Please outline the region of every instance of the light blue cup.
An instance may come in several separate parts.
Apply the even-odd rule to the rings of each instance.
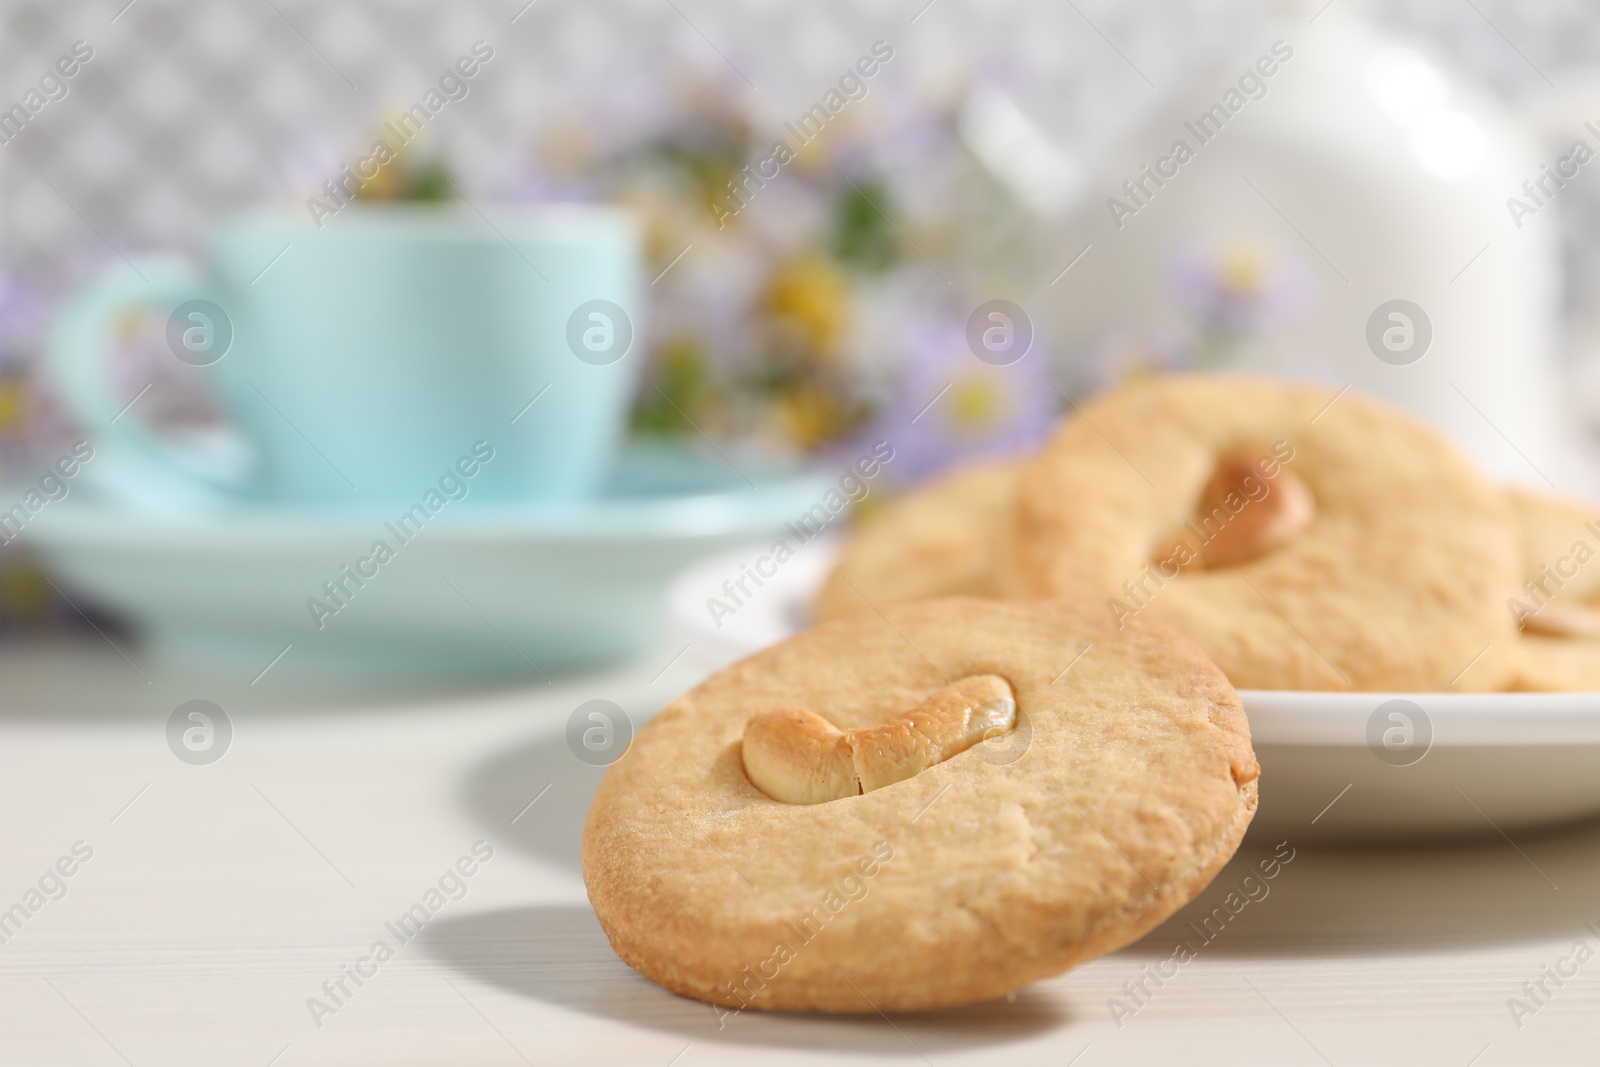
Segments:
[[[637,352],[640,259],[637,227],[626,213],[608,208],[548,208],[483,216],[463,206],[351,206],[316,227],[287,213],[245,215],[222,222],[213,232],[205,270],[168,257],[121,264],[67,302],[58,321],[47,366],[69,413],[103,446],[98,479],[126,502],[246,500],[326,506],[409,506],[481,441],[495,456],[472,479],[470,496],[479,501],[571,500],[597,490],[622,441]],[[174,357],[201,368],[248,446],[249,463],[231,470],[211,456],[177,448],[142,425],[136,404],[112,389],[107,360],[126,315],[141,308],[162,316]]]

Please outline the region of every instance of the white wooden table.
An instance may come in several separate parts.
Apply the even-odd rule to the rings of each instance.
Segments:
[[[0,1064],[116,1066],[376,1064],[723,1064],[836,1062],[1070,1064],[1571,1064],[1600,1062],[1600,959],[1571,959],[1575,942],[1599,953],[1600,865],[1600,826],[1446,847],[1364,851],[1295,846],[1295,859],[1207,943],[1196,929],[1273,842],[1252,843],[1191,908],[1134,947],[1002,1002],[924,1018],[727,1017],[658,989],[613,957],[586,904],[576,859],[581,822],[600,772],[572,757],[563,734],[569,713],[585,699],[607,697],[641,718],[695,680],[692,659],[663,646],[624,669],[538,686],[462,693],[298,682],[290,676],[208,676],[123,656],[93,636],[80,643],[0,648],[0,1038]],[[215,700],[235,726],[230,751],[207,767],[182,763],[166,745],[166,719],[181,702]],[[402,943],[390,926],[481,840],[494,854],[448,888],[420,934]],[[1167,963],[1180,939],[1197,951],[1182,967]],[[369,955],[378,939],[397,950],[384,962]],[[368,975],[358,987],[341,969],[357,966]],[[1535,1009],[1514,1020],[1510,997]],[[1553,983],[1545,967],[1577,972]],[[329,1006],[314,1021],[309,997]]]

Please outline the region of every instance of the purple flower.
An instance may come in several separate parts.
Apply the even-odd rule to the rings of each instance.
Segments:
[[[868,430],[867,441],[887,440],[897,453],[889,473],[900,484],[920,480],[959,460],[1013,454],[1037,444],[1045,436],[1058,414],[1062,401],[1050,380],[1047,353],[1037,336],[1025,357],[1007,366],[996,366],[979,359],[968,346],[964,322],[942,315],[918,330],[908,346],[890,397]]]
[[[9,267],[0,267],[0,358],[11,359],[30,353],[41,340],[46,318],[47,302],[45,295],[36,284],[23,276],[21,272]]]
[[[1173,288],[1181,304],[1198,319],[1202,330],[1233,335],[1260,333],[1293,318],[1308,306],[1314,295],[1314,278],[1298,261],[1274,249],[1237,239],[1184,250],[1176,256],[1171,277]]]

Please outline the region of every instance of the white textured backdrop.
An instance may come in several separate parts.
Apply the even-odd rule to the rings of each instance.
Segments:
[[[488,195],[513,185],[541,128],[554,116],[580,119],[601,143],[650,125],[671,76],[692,68],[779,117],[799,111],[874,39],[887,38],[898,48],[893,78],[923,86],[974,73],[1001,80],[1029,105],[1038,121],[1067,139],[1092,139],[1133,118],[1162,84],[1283,6],[1259,0],[966,0],[785,4],[688,0],[612,0],[584,3],[513,0],[231,0],[6,0],[0,7],[0,110],[12,104],[78,39],[92,45],[96,56],[70,84],[69,96],[44,108],[21,135],[0,147],[0,242],[7,254],[49,274],[122,253],[191,246],[212,215],[225,208],[284,198],[318,182],[392,110],[417,98],[474,39],[490,41],[497,55],[463,100],[433,124],[469,188]],[[1600,59],[1600,7],[1577,0],[1407,0],[1381,6],[1381,18],[1434,43],[1477,76],[1512,96],[1539,90],[1545,73]],[[1576,218],[1594,210],[1574,204]]]

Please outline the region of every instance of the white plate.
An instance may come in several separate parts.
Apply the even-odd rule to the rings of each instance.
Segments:
[[[1600,693],[1541,694],[1373,693],[1260,691],[1240,691],[1262,769],[1261,804],[1251,832],[1275,837],[1369,839],[1501,833],[1600,814]],[[807,626],[810,599],[832,563],[837,544],[821,538],[802,547],[759,587],[746,578],[743,595],[736,583],[770,548],[759,543],[704,559],[681,573],[669,587],[669,617],[703,670],[712,671]],[[731,616],[707,605],[713,596],[734,609]]]

